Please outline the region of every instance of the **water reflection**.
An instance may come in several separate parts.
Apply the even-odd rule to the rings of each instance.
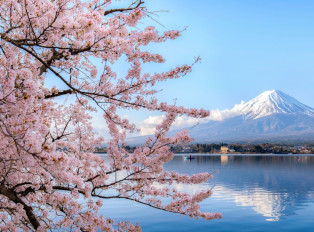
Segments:
[[[268,221],[277,221],[296,214],[297,211],[314,202],[314,156],[294,156],[290,155],[278,156],[265,156],[247,155],[243,156],[227,155],[220,156],[212,155],[204,155],[200,156],[196,156],[194,160],[185,160],[183,156],[177,156],[170,163],[165,166],[168,169],[175,170],[181,173],[186,173],[190,174],[207,171],[216,171],[215,177],[212,181],[208,182],[209,187],[214,186],[214,190],[215,194],[213,198],[225,200],[232,199],[239,207],[250,207],[257,213],[261,215]],[[195,192],[200,188],[205,186],[191,186],[185,189]],[[204,202],[204,208],[210,208],[211,200]]]

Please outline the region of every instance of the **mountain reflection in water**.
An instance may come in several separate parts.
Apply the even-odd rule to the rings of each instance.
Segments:
[[[241,206],[249,206],[258,213],[264,216],[266,220],[272,221],[276,221],[294,214],[299,209],[303,207],[310,202],[314,202],[314,156],[301,156],[283,155],[279,156],[257,155],[248,155],[238,156],[234,155],[208,156],[205,155],[201,156],[196,156],[192,162],[184,160],[182,156],[176,156],[172,162],[166,165],[166,168],[180,172],[190,174],[199,172],[212,171],[216,172],[214,179],[207,183],[213,186],[214,198],[231,199]]]
[[[223,219],[210,221],[190,219],[187,217],[156,210],[150,208],[125,201],[111,201],[102,212],[105,216],[109,216],[117,220],[127,219],[133,223],[138,222],[142,227],[144,231],[266,231],[313,231],[314,223],[314,155],[223,155],[204,154],[200,155],[193,155],[196,159],[188,160],[184,159],[184,155],[176,155],[173,160],[165,165],[165,169],[187,174],[192,174],[202,172],[214,172],[214,179],[200,185],[177,185],[176,187],[182,191],[191,192],[197,192],[205,188],[213,188],[213,195],[201,203],[201,211],[218,212],[223,212]]]

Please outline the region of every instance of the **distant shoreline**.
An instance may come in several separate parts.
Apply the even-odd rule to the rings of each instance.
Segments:
[[[187,153],[181,152],[179,153],[173,153],[176,155],[196,155],[194,156],[201,155],[215,155],[219,156],[228,155],[261,155],[270,156],[275,155],[273,156],[280,155],[285,155],[289,156],[298,155],[305,155],[314,156],[314,153],[238,153],[217,153],[191,153],[185,152]],[[106,152],[93,152],[96,154],[109,154]]]
[[[230,144],[223,143],[215,144],[216,143],[208,144],[192,144],[180,146],[176,146],[170,147],[170,151],[176,154],[237,154],[282,154],[314,154],[314,142],[312,143],[302,145],[298,144],[271,144],[267,143],[257,144],[238,144],[240,143]],[[126,151],[130,153],[134,152],[137,147],[135,146],[127,146],[123,147]],[[99,147],[95,148],[95,152],[104,153],[108,152],[106,147]]]

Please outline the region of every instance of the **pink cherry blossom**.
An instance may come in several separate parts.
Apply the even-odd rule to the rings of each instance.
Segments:
[[[174,154],[170,150],[170,146],[186,144],[192,141],[186,129],[169,138],[167,133],[178,115],[186,115],[198,118],[205,117],[210,113],[203,109],[190,109],[161,102],[154,96],[157,92],[154,84],[171,79],[178,79],[190,73],[193,65],[182,65],[161,73],[143,73],[142,64],[148,62],[162,63],[166,60],[159,54],[153,54],[145,50],[146,46],[151,43],[159,43],[179,37],[182,32],[175,30],[159,33],[152,25],[141,30],[136,25],[150,14],[142,0],[134,0],[132,4],[124,8],[114,8],[111,0],[60,0],[56,1],[44,0],[2,0],[0,16],[0,183],[0,231],[45,231],[52,230],[91,231],[140,231],[140,227],[127,222],[116,222],[99,214],[98,209],[105,206],[105,199],[121,198],[136,202],[147,206],[206,220],[221,218],[221,214],[200,212],[200,202],[211,195],[211,191],[202,191],[193,195],[178,191],[174,184],[199,184],[212,178],[212,173],[203,173],[190,176],[164,170],[163,164],[171,160]],[[127,135],[138,130],[134,123],[118,115],[121,109],[136,110],[141,109],[164,112],[166,116],[157,128],[155,134],[147,140],[144,146],[136,148],[132,154],[125,149]],[[111,137],[108,147],[108,160],[104,160],[93,151],[105,141],[92,130],[90,112],[101,111]],[[113,64],[122,58],[127,60],[130,68],[125,76],[117,75]],[[66,105],[57,104],[54,99],[64,95],[73,95]],[[51,88],[47,88],[47,81],[60,84]],[[100,69],[95,66],[95,60],[104,66]],[[171,203],[164,203],[165,198],[169,199]]]

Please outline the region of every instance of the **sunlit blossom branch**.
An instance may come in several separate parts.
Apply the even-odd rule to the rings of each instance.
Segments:
[[[202,191],[193,195],[177,191],[172,183],[189,184],[199,184],[212,178],[212,173],[204,173],[190,176],[164,170],[163,165],[174,157],[169,147],[188,143],[192,140],[185,129],[174,136],[166,136],[178,115],[186,115],[198,118],[206,117],[209,111],[192,109],[160,102],[155,96],[159,90],[155,87],[158,82],[181,78],[190,72],[194,64],[178,66],[164,72],[151,74],[142,72],[142,65],[149,62],[158,63],[166,62],[163,56],[145,51],[145,47],[152,43],[160,43],[179,37],[182,31],[174,30],[160,33],[152,26],[148,26],[141,30],[135,26],[149,13],[142,0],[135,0],[128,6],[120,8],[112,8],[112,2],[108,0],[96,1],[65,0],[53,1],[42,0],[34,1],[29,0],[17,1],[6,0],[1,2],[0,23],[0,159],[0,231],[24,230],[28,231],[67,230],[92,231],[114,231],[118,229],[125,231],[138,231],[139,227],[126,222],[116,224],[109,218],[105,218],[97,213],[102,204],[102,199],[123,198],[158,209],[208,219],[219,218],[219,214],[207,214],[200,211],[200,202],[211,195],[211,191]],[[144,146],[138,146],[132,154],[125,149],[127,133],[138,131],[134,123],[118,114],[120,109],[130,109],[137,110],[141,108],[165,113],[166,117],[156,128],[155,133],[147,139]],[[93,131],[90,113],[99,110],[103,113],[103,122],[111,137],[107,147],[108,153],[106,159],[94,153],[95,147],[100,146],[104,140]],[[113,64],[125,57],[129,67],[126,75],[118,74]],[[66,105],[56,104],[55,98],[72,94],[75,100]],[[47,81],[51,83],[60,81],[65,85],[62,89],[58,86],[48,87]],[[162,204],[160,198],[167,198],[171,202],[166,205]],[[94,61],[104,64],[100,73]],[[155,185],[162,186],[159,190]]]

